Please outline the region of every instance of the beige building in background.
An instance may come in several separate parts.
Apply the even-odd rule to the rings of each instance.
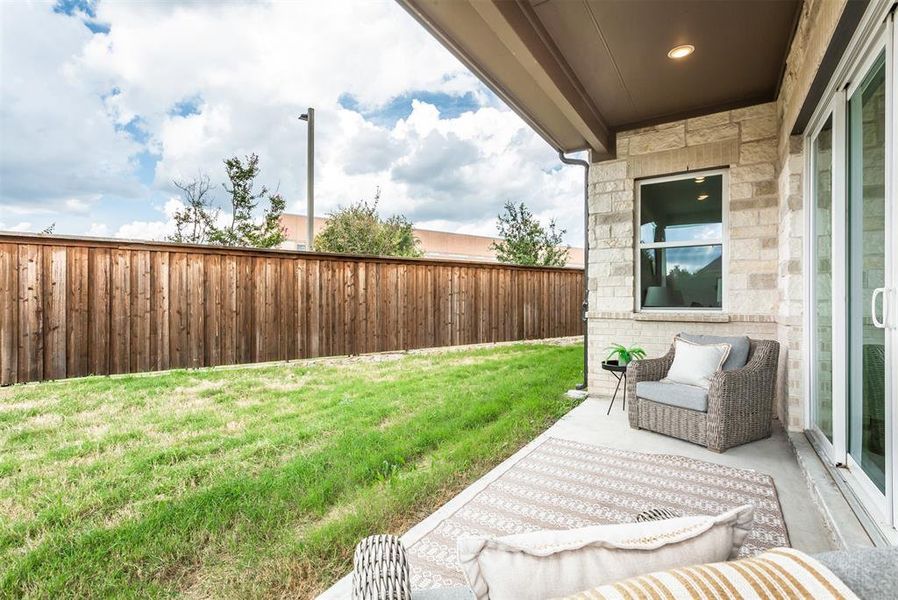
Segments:
[[[499,238],[466,234],[437,231],[415,228],[414,235],[419,240],[425,257],[430,258],[477,261],[496,262],[496,257],[491,245]],[[306,216],[295,214],[284,214],[280,220],[286,230],[287,240],[281,247],[286,249],[308,250]],[[571,247],[569,251],[567,267],[584,268],[584,249]],[[315,235],[322,230],[327,222],[327,218],[315,218]]]

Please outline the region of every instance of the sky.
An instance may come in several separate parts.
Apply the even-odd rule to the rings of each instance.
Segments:
[[[202,0],[125,2],[62,0],[55,2],[16,1],[0,5],[0,230],[39,231],[55,223],[54,233],[162,240],[173,231],[172,215],[181,205],[173,180],[187,180],[206,173],[214,183],[216,202],[223,202],[224,158],[258,153],[262,172],[258,181],[286,197],[288,212],[305,213],[306,124],[296,118],[311,105],[316,109],[315,214],[323,215],[382,190],[379,208],[383,217],[402,212],[420,228],[494,236],[497,216],[505,201],[524,202],[544,224],[554,217],[571,245],[581,246],[583,231],[581,168],[561,165],[554,150],[393,1],[228,1]]]

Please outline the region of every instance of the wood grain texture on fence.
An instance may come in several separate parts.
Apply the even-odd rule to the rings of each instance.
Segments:
[[[487,263],[368,257],[50,236],[0,234],[0,381],[1,385],[81,376],[153,371],[443,346],[582,335],[581,304],[583,285],[583,270],[521,267]]]

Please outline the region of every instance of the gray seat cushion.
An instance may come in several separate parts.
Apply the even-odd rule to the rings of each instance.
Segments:
[[[863,600],[882,600],[898,598],[898,547],[890,548],[870,548],[831,552],[813,556],[828,568],[848,587]]]
[[[643,381],[637,383],[636,388],[637,397],[668,405],[703,412],[707,412],[708,402],[708,390],[699,387],[677,383],[657,381]]]
[[[726,343],[731,345],[731,350],[726,360],[723,365],[723,370],[728,371],[740,368],[747,364],[750,348],[750,339],[746,336],[718,336],[690,334],[683,332],[678,336],[687,341],[702,345]]]

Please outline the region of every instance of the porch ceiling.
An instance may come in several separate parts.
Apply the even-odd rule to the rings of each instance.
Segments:
[[[802,0],[731,0],[726,2],[697,0],[397,0],[557,149],[568,151],[589,149],[600,155],[612,154],[615,131],[774,99]],[[693,55],[678,61],[667,58],[667,51],[680,44],[692,44],[696,49]]]

